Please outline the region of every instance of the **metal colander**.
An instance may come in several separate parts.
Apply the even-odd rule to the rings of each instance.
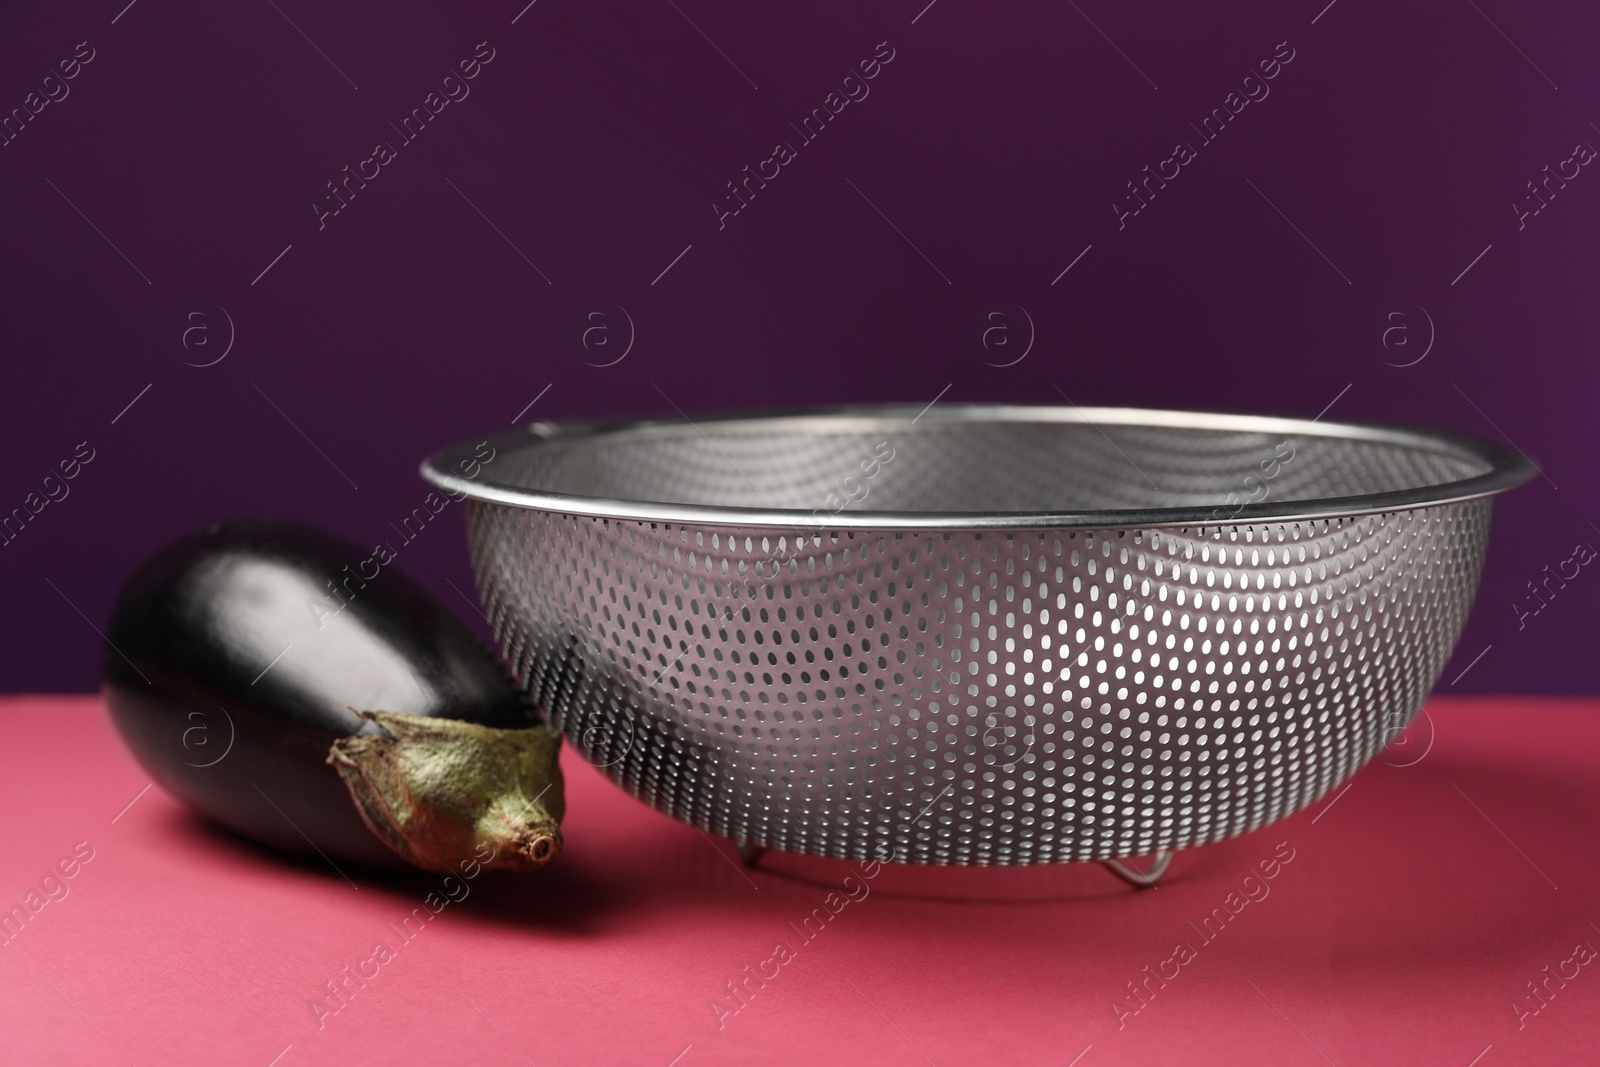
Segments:
[[[441,452],[422,468],[429,481],[464,498],[479,588],[502,649],[525,688],[586,758],[648,804],[742,844],[834,857],[946,864],[1017,864],[1114,859],[1203,844],[1253,829],[1308,806],[1358,769],[1407,724],[1438,677],[1462,629],[1484,558],[1491,495],[1522,483],[1534,470],[1524,456],[1472,438],[1416,429],[1134,410],[977,407],[851,409],[767,416],[553,426],[549,423]]]

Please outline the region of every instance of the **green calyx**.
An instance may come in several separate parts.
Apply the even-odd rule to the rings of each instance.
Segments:
[[[452,872],[468,859],[481,862],[484,845],[493,850],[487,868],[529,870],[544,866],[561,848],[560,822],[564,812],[563,781],[558,763],[560,733],[544,723],[527,729],[498,729],[455,720],[383,711],[359,711],[358,715],[379,725],[387,735],[343,737],[334,742],[327,757],[348,788],[365,823],[377,837],[408,862],[427,871]]]

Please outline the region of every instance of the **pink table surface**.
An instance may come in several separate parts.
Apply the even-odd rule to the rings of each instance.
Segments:
[[[1594,846],[1600,798],[1600,701],[1514,698],[1435,700],[1407,739],[1311,810],[1255,833],[1178,855],[1160,888],[1135,892],[1097,866],[976,870],[885,867],[867,880],[845,863],[771,854],[752,872],[735,864],[731,846],[644,808],[567,751],[567,850],[535,876],[479,875],[435,915],[422,905],[438,876],[348,881],[326,863],[290,863],[209,828],[160,791],[122,749],[96,697],[17,697],[0,701],[0,908],[23,903],[62,858],[93,853],[68,879],[46,880],[39,910],[0,950],[0,1061],[9,1064],[589,1064],[871,1063],[876,1064],[1479,1064],[1596,1062],[1600,1025],[1600,858]],[[405,941],[395,930],[416,907],[432,917]],[[817,908],[830,918],[809,940],[799,931]],[[327,1000],[325,983],[345,981],[344,1000]]]

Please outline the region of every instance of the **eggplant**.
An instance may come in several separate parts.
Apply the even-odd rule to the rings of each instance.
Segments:
[[[385,544],[372,553],[316,528],[280,521],[235,521],[211,526],[164,548],[137,568],[116,598],[105,634],[101,674],[111,718],[130,751],[156,782],[200,814],[246,837],[281,850],[375,866],[397,866],[397,858],[430,871],[451,871],[467,863],[514,869],[541,867],[559,851],[564,800],[558,762],[560,736],[527,701],[504,666],[457,617],[393,565],[394,551]]]

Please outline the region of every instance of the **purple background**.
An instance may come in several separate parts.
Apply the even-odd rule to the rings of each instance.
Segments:
[[[241,3],[99,0],[91,4],[7,5],[0,17],[0,112],[9,113],[86,39],[96,55],[0,154],[4,211],[2,512],[18,506],[85,439],[96,459],[0,553],[0,690],[92,689],[100,624],[123,574],[166,540],[221,517],[296,516],[373,545],[424,497],[416,462],[443,443],[502,429],[549,385],[524,419],[660,415],[740,407],[905,401],[1018,401],[1125,404],[1317,415],[1426,422],[1512,442],[1540,460],[1547,476],[1502,499],[1475,615],[1441,689],[1489,647],[1454,690],[1596,691],[1593,628],[1600,578],[1584,572],[1520,631],[1513,603],[1581,540],[1600,545],[1592,432],[1600,175],[1588,166],[1521,230],[1512,203],[1583,140],[1600,146],[1600,12],[1591,5],[1442,0],[1395,7],[1359,0],[1189,5],[898,3],[731,4],[697,0],[621,3]],[[720,231],[713,207],[746,164],[753,167],[885,40],[895,56],[817,139]],[[313,207],[345,165],[353,166],[484,40],[494,60],[321,231]],[[460,519],[452,512],[402,549],[398,563],[475,621],[449,583],[471,590]],[[1294,58],[1209,146],[1190,129],[1286,40]],[[1120,231],[1112,204],[1183,139],[1199,156]],[[998,308],[1010,317],[985,350],[973,325]]]

